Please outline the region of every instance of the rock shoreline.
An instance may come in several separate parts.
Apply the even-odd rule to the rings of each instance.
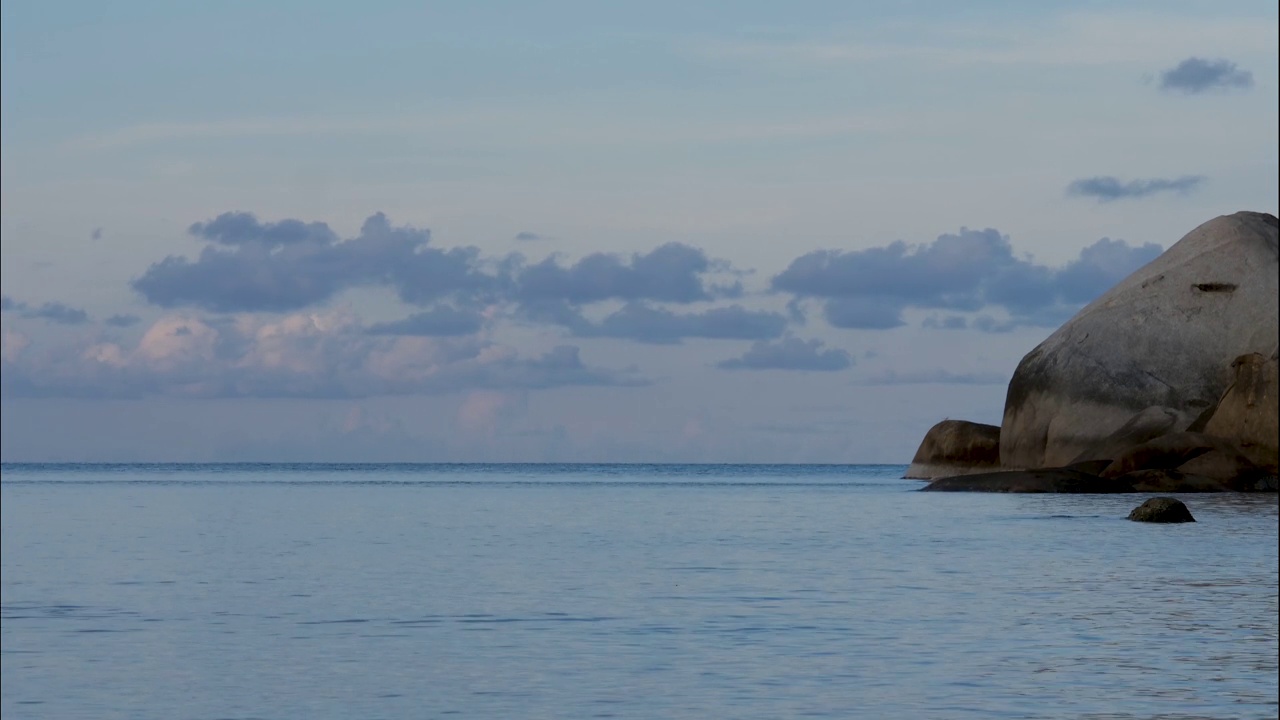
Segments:
[[[932,480],[925,491],[1118,493],[1143,492],[1275,492],[1278,485],[1277,363],[1280,358],[1280,256],[1277,217],[1266,213],[1240,212],[1207,221],[1086,307],[1023,358],[1008,387],[1001,426],[946,419],[927,431],[905,477]]]

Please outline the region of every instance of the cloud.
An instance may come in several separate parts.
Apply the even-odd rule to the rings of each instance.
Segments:
[[[298,244],[331,245],[340,239],[324,222],[305,223],[294,219],[288,219],[277,222],[260,222],[253,214],[244,212],[226,212],[209,221],[193,223],[187,231],[193,236],[223,245],[234,246],[253,244],[275,247]]]
[[[7,326],[0,329],[0,361],[6,364],[16,362],[30,343],[29,337]],[[0,374],[0,382],[4,379]]]
[[[1116,285],[1134,271],[1161,255],[1162,247],[1153,243],[1147,243],[1140,246],[1131,246],[1125,242],[1104,237],[1081,251],[1078,258],[1072,261],[1054,274],[1054,284],[1058,293],[1066,302],[1083,304],[1091,301]]]
[[[906,325],[901,315],[904,307],[902,303],[890,298],[860,297],[842,297],[829,300],[824,304],[824,316],[828,323],[834,327],[846,329],[858,329],[881,330],[890,329]]]
[[[468,433],[492,436],[504,422],[510,422],[512,416],[522,415],[527,408],[527,398],[525,394],[490,390],[478,390],[469,393],[455,412],[455,426]]]
[[[151,266],[131,285],[151,303],[165,308],[194,307],[217,312],[292,311],[328,301],[343,290],[359,286],[385,286],[393,288],[404,302],[422,305],[448,296],[467,301],[497,290],[503,281],[499,274],[483,268],[475,248],[441,250],[429,246],[430,232],[407,226],[394,228],[381,212],[366,219],[358,236],[342,242],[325,224],[289,220],[264,224],[248,213],[226,213],[206,223],[196,223],[189,228],[192,235],[210,242],[195,261],[173,255]]]
[[[459,336],[472,334],[480,330],[484,322],[484,317],[478,312],[471,310],[460,310],[443,305],[426,312],[418,313],[397,321],[375,324],[368,328],[367,333],[378,335],[428,336]]]
[[[966,317],[958,315],[953,315],[942,317],[936,315],[925,318],[922,322],[923,327],[934,329],[959,330],[966,329],[969,324]]]
[[[108,326],[124,328],[138,324],[142,320],[138,316],[130,314],[117,314],[106,318],[103,322]]]
[[[90,239],[95,241],[103,239],[104,233],[103,228],[97,227],[92,230],[90,234]]]
[[[528,231],[521,231],[514,236],[514,240],[520,242],[528,242],[539,241],[545,239],[541,234]]]
[[[866,379],[862,384],[871,385],[941,384],[984,385],[1002,385],[1008,383],[1009,375],[990,372],[967,372],[957,373],[942,369],[910,372],[887,371]]]
[[[763,370],[838,371],[849,367],[854,363],[848,352],[837,348],[823,349],[823,343],[816,339],[805,341],[791,335],[776,342],[757,341],[742,356],[717,363],[718,368],[734,370]]]
[[[1078,179],[1069,184],[1066,191],[1069,196],[1092,197],[1103,203],[1126,199],[1137,199],[1163,192],[1173,192],[1185,195],[1197,189],[1207,179],[1203,176],[1195,175],[1168,179],[1161,178],[1137,179],[1125,182],[1113,176],[1101,176]]]
[[[575,335],[587,337],[605,337],[629,339],[649,343],[668,344],[677,343],[686,338],[754,340],[775,338],[781,336],[787,324],[786,318],[777,313],[747,310],[738,305],[712,309],[703,312],[679,314],[633,301],[597,324],[593,324],[578,316],[570,316],[567,325]]]
[[[187,315],[168,315],[155,322],[133,346],[110,342],[86,342],[77,346],[35,347],[6,340],[4,373],[0,375],[4,396],[122,397],[169,396],[211,398],[258,397],[355,398],[385,395],[441,394],[474,390],[534,390],[568,386],[635,386],[647,383],[633,371],[616,371],[585,365],[576,346],[558,346],[539,356],[525,357],[509,347],[471,338],[438,338],[372,335],[355,319],[339,313],[300,313],[272,319],[249,315],[213,320]]]
[[[527,320],[560,316],[563,325],[580,306],[604,301],[693,303],[742,295],[741,282],[713,283],[714,274],[735,272],[725,263],[712,260],[700,249],[673,241],[646,252],[623,255],[592,253],[567,266],[554,255],[531,265],[519,253],[484,259],[475,247],[440,249],[430,246],[431,232],[408,226],[394,227],[381,212],[366,219],[357,237],[343,240],[324,223],[289,219],[265,223],[249,213],[224,213],[211,220],[190,225],[189,235],[206,243],[196,258],[170,256],[152,265],[131,285],[152,304],[167,308],[188,307],[223,313],[252,312],[292,312],[327,303],[344,291],[361,286],[390,288],[406,303],[427,307],[443,300],[465,308],[497,304],[516,308]],[[410,326],[387,324],[378,331],[391,333]],[[415,318],[419,324],[443,319],[436,314]]]
[[[700,249],[672,241],[644,254],[636,253],[629,257],[600,253],[590,254],[569,267],[561,266],[554,257],[522,269],[516,279],[518,298],[527,303],[562,301],[576,305],[607,300],[649,300],[662,302],[687,303],[741,295],[740,283],[722,287],[708,285],[705,275],[720,268]]]
[[[1198,94],[1212,89],[1251,88],[1254,82],[1252,73],[1238,68],[1235,63],[1224,59],[1210,60],[1192,57],[1182,61],[1176,66],[1161,73],[1160,89],[1168,91],[1179,91],[1190,94]]]
[[[60,302],[47,302],[37,307],[31,306],[27,303],[15,300],[9,296],[0,296],[0,312],[17,312],[22,318],[44,320],[58,324],[71,325],[80,325],[89,322],[89,316],[84,310],[68,306]]]
[[[900,241],[888,245],[855,251],[817,251],[801,256],[770,281],[773,290],[792,294],[798,299],[821,299],[825,320],[834,327],[865,330],[890,329],[904,325],[903,312],[909,309],[941,310],[970,314],[992,306],[1006,310],[1013,325],[1052,326],[1160,253],[1161,247],[1152,243],[1132,247],[1124,241],[1105,238],[1082,250],[1079,257],[1059,270],[1014,255],[1009,239],[993,229],[977,231],[962,228],[959,233],[941,235],[933,243],[913,246]],[[951,319],[945,327],[960,328],[959,321]],[[933,320],[925,324],[934,327],[945,321]],[[996,329],[974,323],[980,330]]]

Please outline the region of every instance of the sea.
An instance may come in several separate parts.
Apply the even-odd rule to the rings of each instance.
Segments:
[[[29,718],[231,719],[518,718],[1082,718],[1107,719],[1276,718],[1278,713],[1278,495],[1181,495],[1198,522],[1170,526],[1129,522],[1125,516],[1146,496],[925,493],[895,465],[5,465],[0,466],[0,714],[6,720]]]

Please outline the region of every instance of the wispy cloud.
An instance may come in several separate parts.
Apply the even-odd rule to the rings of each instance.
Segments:
[[[782,335],[788,320],[781,314],[764,311],[752,311],[737,305],[691,313],[676,313],[634,301],[596,324],[583,319],[574,321],[568,326],[574,335],[585,337],[609,337],[659,344],[675,344],[687,338],[753,340],[777,338]]]
[[[994,65],[1107,66],[1158,61],[1187,46],[1229,47],[1245,53],[1274,53],[1276,46],[1274,29],[1262,18],[1224,16],[1209,18],[1160,13],[1109,10],[1104,12],[1058,12],[1047,26],[1040,17],[1028,23],[1019,18],[994,16],[965,23],[952,18],[946,23],[911,23],[909,28],[871,24],[826,28],[819,32],[783,37],[714,38],[690,45],[689,52],[711,60],[729,62],[759,62],[812,66],[877,65],[887,67],[908,63],[942,66]],[[1150,29],[1157,24],[1161,32],[1153,34]],[[1140,35],[1146,42],[1133,42]]]
[[[1181,62],[1176,66],[1161,73],[1160,89],[1168,91],[1178,91],[1190,94],[1196,94],[1215,89],[1249,89],[1254,85],[1253,73],[1239,68],[1236,63],[1223,59],[1210,60],[1192,57]]]
[[[1171,192],[1181,194],[1187,194],[1199,188],[1207,179],[1202,175],[1189,175],[1175,178],[1154,178],[1123,181],[1114,176],[1100,176],[1078,179],[1069,184],[1066,191],[1069,196],[1092,197],[1101,202],[1109,202],[1126,199],[1138,199],[1161,193]]]
[[[571,386],[639,386],[648,382],[633,371],[592,367],[583,361],[576,346],[563,345],[540,355],[524,356],[508,346],[470,338],[431,338],[370,334],[358,320],[338,313],[290,315],[278,318],[246,315],[215,319],[173,314],[156,321],[134,344],[85,340],[83,345],[47,347],[36,353],[24,341],[5,344],[3,382],[4,396],[111,397],[177,396],[211,398],[242,397],[291,397],[330,398],[454,393],[477,389],[534,390]]]
[[[0,311],[7,312],[17,312],[21,318],[43,320],[58,324],[71,325],[81,325],[86,323],[90,320],[87,312],[81,309],[72,307],[57,301],[44,303],[38,306],[32,306],[25,302],[16,300],[9,296],[1,296],[0,301]]]
[[[471,335],[480,330],[484,322],[483,314],[475,310],[461,310],[446,306],[440,306],[425,312],[415,314],[401,320],[375,324],[369,327],[367,332],[376,335],[392,335],[434,337],[445,337]]]
[[[982,385],[1002,385],[1008,383],[1009,375],[991,372],[954,372],[943,369],[933,370],[908,372],[888,371],[867,378],[860,384],[873,385],[941,384]]]
[[[731,370],[839,371],[850,367],[854,362],[847,351],[836,348],[824,348],[822,342],[816,339],[804,340],[789,336],[775,342],[761,341],[753,344],[742,356],[717,363],[718,368]]]
[[[135,315],[129,314],[115,314],[104,319],[103,323],[109,326],[122,328],[133,326],[141,322],[141,318]]]

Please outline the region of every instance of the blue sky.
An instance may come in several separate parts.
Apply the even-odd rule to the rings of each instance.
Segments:
[[[1243,209],[1277,212],[1277,11],[1274,3],[702,3],[4,3],[2,23],[0,178],[4,344],[2,449],[5,460],[517,460],[906,462],[925,429],[944,416],[999,422],[1006,380],[1020,357],[1087,301],[1210,217]]]

